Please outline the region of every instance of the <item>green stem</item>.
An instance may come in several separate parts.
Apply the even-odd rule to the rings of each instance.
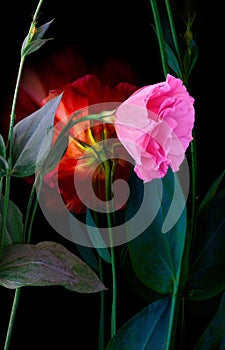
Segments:
[[[111,168],[107,159],[104,163],[105,171],[106,185],[105,183],[106,191],[106,195],[107,217],[107,221],[109,234],[110,242],[111,261],[112,271],[112,300],[111,321],[111,337],[113,337],[116,333],[116,318],[117,296],[117,291],[116,274],[115,257],[115,253],[113,244],[112,229],[112,219],[108,203],[110,201],[111,197],[111,189],[112,183]]]
[[[104,344],[104,337],[105,329],[104,324],[105,326],[105,319],[104,321],[105,315],[105,294],[103,290],[101,293],[100,291],[100,313],[99,332],[99,350],[103,350],[105,349]],[[102,260],[100,256],[99,257],[99,264],[100,278],[102,282],[103,280],[103,271]]]
[[[19,288],[17,288],[15,292],[14,299],[11,312],[8,328],[7,332],[6,337],[4,348],[4,350],[8,350],[9,348],[11,337],[13,327],[18,305],[21,289]]]
[[[6,181],[5,179],[6,184],[4,201],[3,206],[3,212],[2,225],[0,235],[0,255],[1,253],[4,245],[6,225],[6,217],[8,209],[9,198],[10,190],[10,185],[11,177],[10,172],[12,165],[12,142],[13,130],[16,116],[15,109],[16,111],[16,106],[18,95],[19,88],[22,76],[22,73],[25,60],[25,56],[21,52],[21,56],[19,66],[14,94],[13,98],[11,111],[10,116],[10,121],[8,135],[9,156],[8,159],[9,170],[6,175]],[[31,41],[32,40],[33,34],[33,29],[35,25],[40,9],[43,0],[40,0],[37,7],[28,33],[28,38],[29,36]],[[27,46],[29,43],[28,41]]]
[[[179,272],[177,274],[178,280],[174,287],[174,291],[172,295],[170,316],[169,323],[168,336],[166,350],[173,350],[174,346],[177,324],[180,306],[181,304],[181,296],[178,294],[181,293],[182,289],[187,277],[190,254],[191,244],[193,244],[193,237],[195,232],[196,212],[196,187],[197,169],[196,150],[196,146],[194,134],[193,135],[193,140],[191,144],[192,180],[192,200],[191,223],[190,232],[187,226],[186,236],[183,254],[182,261]],[[156,1],[150,0],[154,17],[161,56],[162,63],[164,74],[166,75],[168,67],[167,64],[167,60],[165,50],[165,44],[163,38],[163,34],[157,7]],[[181,56],[178,43],[176,32],[169,0],[165,0],[170,27],[175,49],[177,53],[179,61],[181,62]]]
[[[0,240],[0,255],[1,255],[4,245],[5,241],[6,223],[7,219],[7,215],[9,199],[10,187],[10,175],[7,174],[5,178],[5,190],[3,204],[2,221],[1,233]]]
[[[3,208],[2,226],[1,230],[0,243],[0,253],[1,255],[4,245],[5,235],[7,215],[8,207],[10,192],[10,188],[11,176],[10,172],[12,165],[12,142],[13,130],[16,116],[15,112],[19,88],[22,76],[22,73],[25,60],[25,55],[21,55],[15,89],[13,98],[11,111],[10,116],[10,120],[8,136],[9,156],[8,160],[9,168],[9,172],[7,172],[5,182],[5,188]],[[4,350],[8,350],[10,345],[12,331],[16,314],[20,296],[21,288],[17,288],[14,295],[14,299],[10,316],[7,332],[5,341]],[[40,9],[43,0],[40,0],[36,9],[28,34],[28,36],[32,36],[32,31],[35,25]]]
[[[10,186],[11,178],[10,171],[12,164],[12,138],[13,130],[15,119],[15,112],[16,104],[18,93],[19,86],[21,79],[23,66],[24,64],[24,58],[21,58],[21,59],[18,72],[16,85],[13,99],[11,112],[10,117],[10,121],[8,137],[9,151],[9,156],[8,160],[9,168],[5,177],[5,189],[3,207],[2,227],[1,227],[0,248],[0,253],[1,255],[4,244],[5,238],[6,224],[8,207],[10,191]]]
[[[156,29],[157,37],[159,45],[160,52],[162,64],[164,74],[165,78],[167,74],[169,70],[168,71],[168,66],[167,62],[166,53],[164,42],[163,33],[160,18],[157,3],[155,0],[150,0],[151,5]]]
[[[13,129],[15,121],[16,116],[15,112],[18,94],[18,92],[22,76],[22,73],[25,60],[25,57],[21,57],[20,63],[19,66],[17,78],[14,94],[12,105],[12,107],[10,117],[10,121],[8,137],[9,147],[9,160],[11,163],[12,155],[12,142],[11,144],[12,139]],[[10,164],[9,164],[10,166],[12,165]]]
[[[168,331],[168,336],[165,350],[174,350],[174,344],[176,332],[176,327],[177,323],[178,315],[180,304],[180,296],[176,294],[176,291],[172,296],[171,305],[169,322]]]
[[[117,298],[117,291],[116,278],[115,259],[115,253],[114,248],[115,247],[111,246],[111,255],[112,273],[113,291],[112,305],[111,324],[111,337],[113,337],[116,333],[116,316]]]
[[[192,252],[195,240],[196,232],[196,221],[197,205],[196,207],[197,201],[197,156],[196,145],[195,134],[195,130],[193,130],[193,139],[191,143],[191,163],[192,169],[191,173],[192,189],[192,202],[191,213],[191,221],[190,230],[191,234],[190,251],[190,255]]]
[[[174,45],[179,61],[180,65],[181,63],[181,56],[179,47],[178,42],[176,31],[173,18],[172,12],[169,0],[165,0],[166,7],[169,20],[170,28],[173,40]]]

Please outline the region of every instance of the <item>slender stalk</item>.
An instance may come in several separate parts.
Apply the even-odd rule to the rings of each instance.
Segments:
[[[101,291],[100,294],[100,313],[99,332],[99,350],[103,350],[105,349],[104,342],[105,326],[104,328],[105,322],[105,295],[104,291]],[[102,260],[100,256],[99,257],[99,264],[100,278],[102,282],[103,280],[103,271]]]
[[[166,7],[169,20],[170,28],[173,40],[174,45],[179,61],[180,65],[181,63],[181,56],[178,41],[175,27],[173,17],[171,8],[169,0],[165,0]]]
[[[111,255],[112,273],[113,291],[112,305],[111,324],[111,337],[113,337],[116,333],[116,317],[117,299],[117,286],[116,277],[115,258],[115,253],[114,248],[115,247],[111,246]]]
[[[163,33],[160,18],[158,9],[157,2],[156,0],[150,0],[151,5],[154,19],[155,23],[156,30],[159,46],[162,64],[164,74],[165,78],[168,72],[168,66],[167,62],[166,53],[164,42]]]
[[[192,198],[191,205],[192,203],[191,212],[190,238],[188,244],[189,248],[188,249],[188,254],[189,252],[191,243],[193,246],[193,242],[195,238],[195,234],[196,212],[196,205],[197,183],[197,154],[196,147],[195,132],[193,129],[193,139],[190,146],[191,148],[191,166],[192,170],[191,172],[192,194]],[[173,17],[171,8],[169,0],[165,0],[166,7],[170,25],[170,28],[174,44],[175,49],[180,63],[181,65],[181,55],[178,43]],[[183,82],[184,80],[184,75],[182,78]],[[187,86],[187,82],[185,82],[186,84]]]
[[[196,188],[197,168],[196,147],[196,143],[193,130],[193,140],[191,144],[191,154],[192,170],[191,174],[192,180],[192,204],[191,219],[191,223],[190,227],[187,227],[186,236],[183,254],[180,269],[177,274],[178,282],[177,280],[174,286],[174,291],[172,295],[171,305],[171,309],[169,322],[168,337],[167,341],[166,350],[174,350],[174,345],[178,318],[180,306],[182,300],[179,294],[183,287],[184,282],[187,277],[189,258],[190,260],[190,251],[194,233],[195,229],[196,207]],[[150,0],[155,21],[156,28],[159,44],[160,50],[163,69],[165,76],[167,72],[167,59],[165,53],[165,45],[163,39],[162,30],[157,7],[156,1]],[[165,0],[166,7],[169,20],[170,28],[175,48],[178,58],[181,64],[181,56],[177,38],[176,32],[169,0]]]
[[[6,337],[4,348],[4,350],[8,350],[9,348],[11,337],[13,327],[18,305],[21,289],[19,288],[17,288],[14,295],[14,299],[11,311],[11,313],[8,328],[7,332]]]
[[[9,169],[11,169],[12,163],[12,143],[13,129],[15,121],[16,115],[15,113],[18,94],[20,84],[25,60],[25,55],[21,54],[15,89],[13,98],[11,111],[10,116],[10,121],[8,135],[9,157],[8,159]],[[0,234],[0,253],[1,255],[4,245],[5,235],[7,215],[8,207],[10,192],[10,188],[11,176],[10,172],[7,172],[5,182],[5,189],[3,207],[2,226]],[[20,296],[21,288],[17,288],[14,295],[14,299],[11,311],[8,327],[5,341],[4,350],[8,350],[10,345],[12,331],[16,314]],[[40,0],[35,11],[32,22],[29,29],[28,36],[31,41],[33,34],[33,29],[35,25],[40,9],[43,0]]]
[[[106,185],[105,183],[106,192],[106,196],[107,216],[107,220],[109,235],[111,247],[110,248],[111,255],[112,277],[112,300],[111,321],[111,337],[113,337],[116,333],[116,318],[117,296],[117,289],[116,274],[115,257],[115,253],[113,244],[112,229],[112,219],[111,214],[109,211],[109,207],[108,203],[111,198],[111,189],[112,183],[111,170],[108,159],[104,163],[105,171]]]
[[[180,305],[180,300],[181,300],[180,296],[176,294],[176,291],[172,296],[171,304],[170,315],[168,330],[168,336],[165,350],[174,350],[174,345],[176,333],[176,327],[178,316],[179,309]]]
[[[9,166],[9,170],[6,175],[5,186],[5,193],[3,205],[3,212],[2,225],[0,235],[0,255],[4,245],[6,225],[6,219],[8,207],[10,190],[10,184],[11,178],[10,171],[12,164],[12,141],[13,129],[15,121],[16,116],[15,112],[18,95],[19,88],[22,76],[22,73],[25,60],[25,56],[21,52],[21,56],[18,71],[16,83],[15,87],[10,116],[10,121],[8,135],[9,156],[8,161]],[[33,30],[40,10],[41,5],[44,0],[40,0],[34,14],[32,23],[31,23],[28,35],[29,40],[27,44],[31,41],[34,34]]]
[[[11,112],[10,117],[10,122],[8,136],[10,158],[11,160],[12,150],[12,144],[11,144],[13,129],[15,121],[16,116],[15,112],[18,94],[18,92],[22,76],[22,73],[26,55],[25,55],[21,53],[21,57],[17,76],[16,85],[15,87],[13,99]],[[33,37],[34,33],[33,29],[34,29],[40,9],[41,6],[44,0],[40,0],[35,11],[32,22],[29,29],[28,33],[28,37],[29,39],[27,44],[28,46]]]
[[[11,112],[10,119],[10,123],[8,136],[9,152],[9,160],[8,158],[9,169],[11,169],[12,161],[12,137],[13,129],[15,118],[15,111],[18,92],[20,81],[21,81],[22,71],[24,63],[24,58],[21,58],[21,59],[18,72],[16,85],[13,99]],[[5,237],[6,225],[8,206],[9,201],[10,189],[11,176],[8,170],[5,177],[5,189],[3,205],[3,210],[2,223],[0,239],[0,255],[1,253],[4,245]]]
[[[191,204],[192,202],[191,213],[191,221],[190,230],[191,234],[190,251],[190,259],[192,253],[195,240],[196,232],[196,226],[197,200],[197,152],[196,147],[195,132],[193,129],[193,139],[191,143],[191,165],[192,169],[191,173],[192,189],[192,199]]]

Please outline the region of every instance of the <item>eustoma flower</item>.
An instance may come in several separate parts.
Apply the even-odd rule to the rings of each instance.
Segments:
[[[155,178],[161,178],[167,173],[169,166],[173,172],[178,171],[181,164],[184,159],[185,152],[192,138],[192,131],[194,124],[194,118],[195,114],[194,107],[194,100],[190,95],[180,79],[168,74],[166,81],[143,87],[134,92],[131,96],[118,107],[115,116],[116,129],[118,137],[127,150],[135,161],[135,171],[138,176],[146,182],[153,180]]]
[[[42,187],[46,194],[46,198],[51,198],[55,190],[59,190],[67,208],[71,212],[79,214],[85,212],[87,207],[94,208],[96,197],[103,201],[106,199],[105,186],[105,170],[104,161],[108,160],[113,168],[113,181],[119,178],[126,180],[128,179],[131,167],[130,163],[126,161],[127,156],[125,156],[126,150],[119,141],[116,134],[115,127],[109,123],[103,123],[87,120],[74,125],[69,132],[68,145],[62,158],[56,168],[44,177],[44,183],[48,186]],[[104,110],[118,106],[118,102],[124,101],[136,90],[136,86],[125,83],[120,83],[111,89],[103,85],[94,75],[88,74],[70,84],[68,84],[59,89],[50,91],[48,96],[43,100],[43,104],[63,92],[63,96],[56,113],[55,120],[55,129],[54,142],[60,132],[74,114],[78,111],[81,111],[74,117],[77,119],[95,113],[100,113]],[[120,203],[115,202],[115,208],[120,208]],[[90,189],[90,182],[92,183],[93,189],[93,194]],[[53,205],[52,202],[45,205]],[[105,145],[106,140],[110,141]],[[79,193],[76,191],[79,187]]]

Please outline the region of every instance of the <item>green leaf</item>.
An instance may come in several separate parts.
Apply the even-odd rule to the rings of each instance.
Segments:
[[[208,299],[222,292],[225,288],[225,276],[224,272],[225,266],[225,217],[224,213],[225,203],[225,190],[223,190],[210,199],[204,206],[199,214],[197,224],[197,234],[195,242],[195,249],[192,261],[191,260],[190,273],[188,283],[188,295],[190,300],[201,300]]]
[[[200,212],[205,205],[214,197],[225,175],[225,169],[220,176],[216,179],[210,187],[206,195],[202,201],[198,209],[198,212]]]
[[[165,42],[165,47],[167,55],[167,61],[169,66],[176,74],[179,78],[182,78],[182,73],[181,71],[179,62],[176,56],[170,46]]]
[[[152,303],[137,314],[128,321],[119,329],[117,333],[109,342],[106,347],[106,350],[151,350],[149,349],[158,350],[163,350],[168,349],[168,343],[167,345],[169,324],[171,300],[169,296],[156,301]]]
[[[6,173],[8,169],[8,166],[9,168],[7,161],[3,158],[4,157],[0,155],[0,177],[3,177]]]
[[[126,285],[132,294],[140,300],[142,300],[146,306],[147,305],[156,300],[164,297],[164,295],[156,292],[152,290],[142,283],[135,273],[134,274],[133,268],[130,261],[129,252],[127,246],[123,246],[120,253],[120,263],[123,279]]]
[[[95,254],[94,253],[93,248],[87,246],[83,246],[78,244],[76,244],[76,247],[78,252],[81,257],[94,271],[99,272],[98,262]]]
[[[129,243],[130,255],[133,267],[135,272],[142,282],[152,289],[159,293],[171,293],[175,282],[179,276],[185,237],[186,229],[186,210],[181,212],[181,216],[177,215],[185,205],[182,191],[179,186],[179,182],[176,174],[169,172],[162,181],[163,193],[162,200],[160,194],[160,188],[161,180],[157,180],[148,184],[148,186],[151,190],[149,194],[149,201],[148,208],[149,216],[152,217],[152,211],[156,212],[155,207],[159,211],[151,225],[136,239]],[[171,228],[166,234],[162,234],[163,228],[167,227]],[[177,190],[174,191],[173,183],[174,178]],[[174,194],[176,194],[175,199],[172,201]]]
[[[27,55],[36,51],[40,48],[47,42],[50,40],[52,40],[52,38],[48,38],[50,39],[38,39],[34,41],[33,41],[25,48],[23,52],[23,56],[27,56]]]
[[[26,244],[19,244],[6,247],[3,251],[0,262],[0,284],[7,288],[13,289],[25,286],[41,286],[60,285],[70,290],[82,293],[95,293],[106,289],[96,274],[92,271],[88,265],[84,263],[81,259],[74,255],[64,247],[58,243],[45,241],[47,242],[41,242],[36,245]]]
[[[166,294],[172,293],[174,289],[174,285],[178,283],[180,276],[180,271],[186,233],[186,212],[185,201],[182,190],[180,186],[179,180],[176,174],[169,171],[163,179],[158,180],[154,180],[146,184],[145,191],[148,191],[148,203],[144,203],[150,219],[152,216],[154,219],[143,233],[133,240],[128,243],[130,258],[134,271],[143,284],[147,286],[151,289],[159,293]],[[132,228],[128,220],[127,225],[128,233]],[[131,202],[128,202],[127,210],[129,214]],[[137,180],[134,184],[137,191]],[[132,198],[132,188],[130,188],[131,193]],[[162,195],[159,193],[163,191]]]
[[[1,155],[4,159],[6,155],[6,149],[4,140],[1,134],[0,135],[0,157]]]
[[[58,136],[53,145],[44,164],[43,165],[41,170],[43,175],[47,174],[48,173],[55,168],[55,167],[61,159],[67,148],[68,144],[68,137],[69,131],[77,121],[78,120],[74,121],[74,117],[76,117],[81,112],[77,111],[71,116],[71,117],[67,123],[65,124],[63,128],[62,127],[61,123],[57,123],[54,127]]]
[[[6,158],[6,149],[4,140],[1,134],[0,135],[0,177],[4,176],[6,172],[6,171],[8,168],[8,164],[5,158]]]
[[[54,117],[63,94],[61,94],[51,100],[38,110],[16,124],[13,130],[12,145],[13,143],[12,153],[13,165],[11,173],[15,176],[22,177],[30,176],[40,167],[47,157],[51,146],[54,129],[53,130],[54,121]]]
[[[42,39],[44,35],[53,21],[52,19],[51,21],[50,21],[39,27],[35,28],[35,26],[33,26],[33,31],[26,36],[22,45],[21,52],[21,56],[25,56],[37,50],[44,44],[51,39]]]
[[[89,237],[95,248],[100,256],[105,262],[110,263],[111,263],[111,259],[110,254],[107,248],[98,248],[106,246],[97,227],[96,226],[94,221],[89,210],[87,208],[86,215],[86,225]]]
[[[23,222],[23,215],[19,208],[17,206],[13,201],[9,200],[7,211],[6,224],[6,229],[5,240],[4,244],[5,246],[13,244],[23,243],[23,231],[24,227]],[[3,196],[1,196],[0,203],[0,226],[1,226],[3,214]]]
[[[214,317],[210,323],[209,324],[204,333],[194,348],[194,350],[224,350],[225,348],[225,297],[225,293],[223,293],[219,307]]]

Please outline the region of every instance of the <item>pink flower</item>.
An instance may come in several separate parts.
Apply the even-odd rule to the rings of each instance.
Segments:
[[[185,152],[192,138],[192,131],[194,124],[194,118],[195,114],[194,107],[194,100],[190,95],[180,79],[168,74],[166,81],[152,85],[146,86],[139,89],[135,92],[124,102],[118,107],[115,117],[116,130],[119,139],[135,161],[135,171],[139,178],[147,182],[151,181],[155,178],[161,178],[167,173],[169,166],[174,172],[178,171],[181,164],[184,159]]]

